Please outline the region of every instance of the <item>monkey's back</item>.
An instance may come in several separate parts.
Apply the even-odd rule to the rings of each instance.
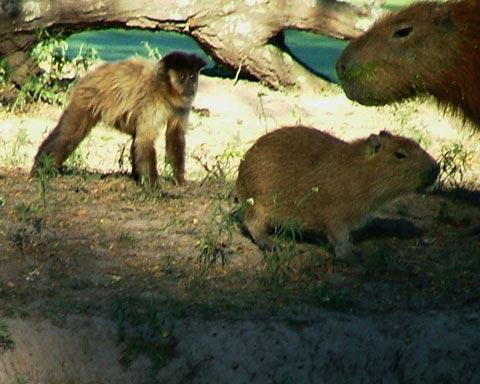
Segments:
[[[158,91],[160,87],[159,80],[157,76],[157,67],[155,63],[141,59],[130,59],[112,63],[104,64],[83,76],[76,85],[72,93],[71,102],[83,109],[88,111],[101,120],[129,134],[134,134],[132,120],[137,118],[139,114],[150,114],[152,121],[161,114],[166,104],[162,94]]]

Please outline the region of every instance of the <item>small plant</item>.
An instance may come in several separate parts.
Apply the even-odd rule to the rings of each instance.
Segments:
[[[238,164],[244,153],[232,144],[227,144],[226,149],[221,153],[214,156],[213,159],[205,159],[205,156],[199,155],[194,155],[193,157],[203,168],[206,172],[205,180],[224,181],[232,179],[235,177],[238,168]]]
[[[211,216],[211,224],[204,236],[200,241],[198,246],[200,250],[200,258],[204,265],[208,267],[216,263],[219,259],[224,266],[227,262],[226,255],[226,251],[231,244],[233,239],[233,232],[237,223],[235,214],[232,214],[233,211],[225,208],[225,204],[217,197]]]
[[[40,165],[37,170],[37,177],[39,184],[39,190],[41,201],[42,199],[43,207],[45,208],[47,204],[46,192],[51,179],[58,175],[58,171],[57,166],[55,162],[51,156],[47,155],[41,159]]]
[[[0,322],[0,351],[4,351],[13,349],[15,344],[10,335],[8,331],[7,323],[6,325],[1,319]]]
[[[470,160],[471,152],[465,149],[461,143],[455,142],[456,143],[442,146],[439,161],[441,172],[439,178],[440,183],[447,186],[457,188],[461,186],[466,172],[470,166]]]

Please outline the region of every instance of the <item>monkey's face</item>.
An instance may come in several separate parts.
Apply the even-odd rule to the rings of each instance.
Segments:
[[[168,72],[169,81],[173,91],[177,95],[184,101],[187,102],[192,101],[194,97],[197,90],[198,84],[198,71],[186,70],[176,70],[170,69]]]

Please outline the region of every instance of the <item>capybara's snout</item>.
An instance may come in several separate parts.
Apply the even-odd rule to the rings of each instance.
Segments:
[[[418,190],[421,191],[432,185],[437,179],[439,175],[440,171],[440,167],[438,163],[432,159],[431,163],[426,170],[422,185],[420,187]]]

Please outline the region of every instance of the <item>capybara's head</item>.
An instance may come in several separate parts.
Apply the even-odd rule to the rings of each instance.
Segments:
[[[366,105],[381,105],[396,101],[424,92],[432,93],[438,96],[448,88],[453,93],[459,91],[450,88],[459,86],[451,83],[456,78],[454,72],[460,70],[457,65],[459,55],[468,54],[463,52],[468,41],[472,33],[468,28],[468,23],[472,23],[472,16],[467,14],[479,9],[474,0],[467,0],[466,11],[455,8],[454,3],[421,2],[413,5],[395,14],[388,15],[380,19],[366,32],[347,46],[336,63],[338,77],[347,97]],[[476,24],[480,23],[480,15],[476,15],[477,21],[474,28],[479,28]],[[460,18],[463,11],[464,20]],[[469,4],[472,9],[468,9]]]
[[[380,195],[388,195],[392,198],[407,193],[423,190],[434,183],[439,173],[440,169],[438,163],[414,141],[402,136],[393,135],[386,131],[382,131],[378,134],[373,134],[368,137],[365,142],[365,150],[367,158],[365,165],[372,179],[379,189],[376,193]]]

